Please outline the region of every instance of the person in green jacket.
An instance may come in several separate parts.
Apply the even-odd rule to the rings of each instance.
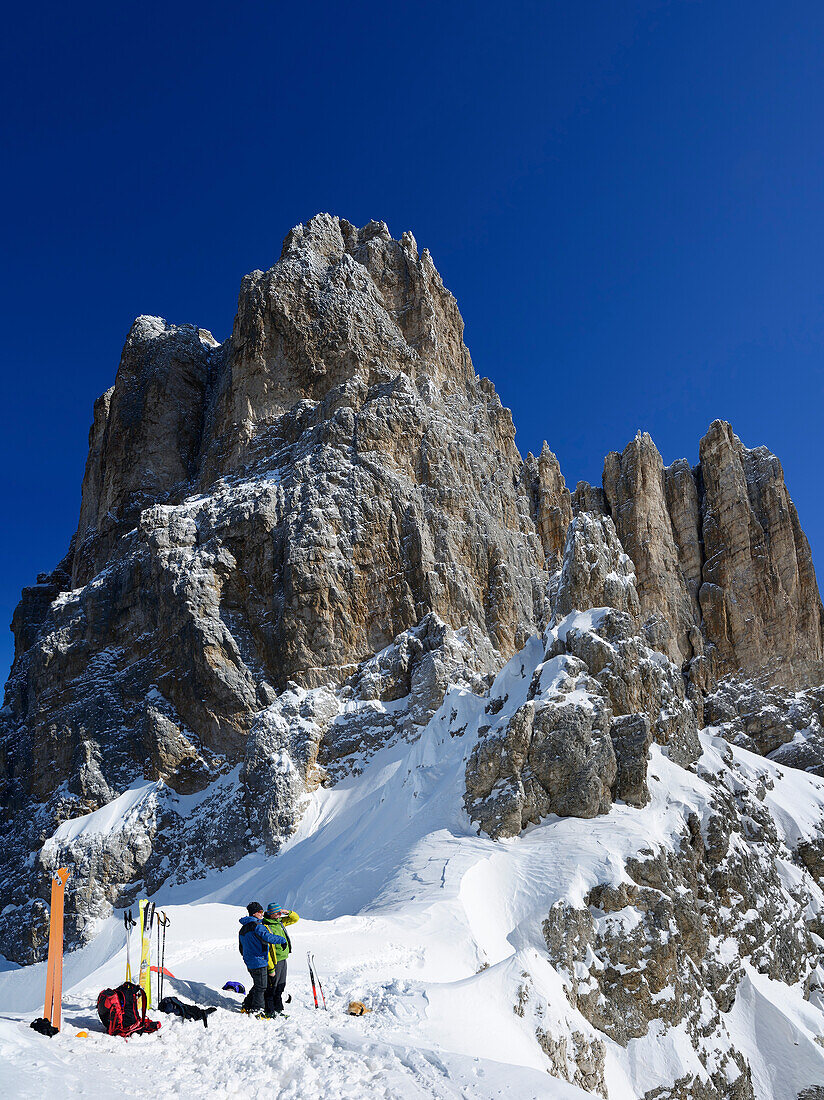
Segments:
[[[299,919],[298,913],[271,902],[264,913],[263,924],[271,932],[284,939],[286,943],[272,944],[269,949],[268,966],[268,978],[265,996],[266,1011],[268,1015],[284,1014],[284,1004],[283,997],[287,976],[287,960],[291,950],[291,942],[285,927],[295,924]]]

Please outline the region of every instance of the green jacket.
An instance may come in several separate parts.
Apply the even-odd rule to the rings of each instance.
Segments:
[[[286,944],[274,944],[270,946],[268,961],[268,972],[274,972],[277,962],[287,958],[290,952],[291,944],[284,926],[294,925],[299,919],[298,913],[290,911],[288,915],[281,920],[270,918],[264,918],[263,923],[268,930],[286,939]]]

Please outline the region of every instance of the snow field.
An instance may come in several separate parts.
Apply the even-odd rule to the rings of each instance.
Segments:
[[[241,996],[220,990],[226,980],[250,981],[235,946],[237,907],[225,905],[167,906],[171,921],[166,961],[176,980],[167,980],[167,991],[195,1004],[219,1006],[206,1027],[153,1011],[163,1026],[158,1034],[122,1040],[103,1035],[94,1006],[99,989],[122,981],[125,951],[121,949],[74,987],[64,1000],[63,1031],[49,1042],[25,1026],[38,1007],[19,1022],[6,1016],[0,1019],[1,1081],[15,1097],[41,1097],[48,1086],[62,1096],[145,1096],[145,1080],[161,1078],[165,1093],[182,1096],[374,1097],[579,1097],[586,1094],[549,1077],[511,1010],[501,1013],[507,994],[506,974],[491,968],[466,981],[431,987],[402,975],[418,972],[421,954],[412,941],[412,924],[403,927],[382,919],[343,918],[326,924],[302,921],[290,930],[295,950],[289,964],[289,1020],[263,1021],[239,1014]],[[306,945],[313,948],[330,1011],[314,1010],[306,963]],[[363,999],[374,1011],[356,1020],[344,1013],[350,999]],[[6,975],[27,975],[28,994],[42,986],[43,966]],[[477,1029],[496,1036],[495,1049],[478,1056]],[[88,1029],[89,1038],[75,1038],[79,1029]]]
[[[249,856],[232,868],[158,893],[154,900],[170,917],[165,965],[176,975],[168,990],[193,1003],[219,1006],[208,1026],[151,1013],[164,1022],[160,1033],[124,1041],[103,1035],[94,1009],[98,990],[123,981],[125,960],[122,919],[110,918],[87,947],[65,957],[64,1030],[51,1042],[28,1030],[28,1021],[41,1013],[46,965],[0,971],[0,1092],[9,1097],[143,1095],[150,1079],[172,1096],[349,1097],[580,1098],[589,1094],[550,1076],[535,1032],[604,1039],[567,1001],[560,976],[549,963],[540,925],[556,901],[581,906],[593,885],[626,881],[626,860],[643,848],[675,847],[689,813],[706,822],[712,791],[709,778],[720,774],[728,784],[770,778],[765,800],[789,843],[810,834],[824,812],[824,781],[734,748],[705,730],[698,775],[677,767],[654,745],[650,765],[651,802],[643,811],[618,803],[608,815],[590,820],[550,818],[514,840],[496,842],[474,835],[462,807],[463,773],[480,725],[489,722],[484,700],[464,690],[452,690],[417,742],[388,746],[367,762],[363,773],[310,795],[299,829],[277,857]],[[752,1064],[757,1100],[796,1100],[797,1088],[824,1081],[824,1012],[818,1001],[748,970],[727,1024],[736,1044]],[[239,918],[250,898],[294,907],[303,919],[290,929],[294,950],[289,964],[290,1020],[260,1021],[237,1014],[240,998],[220,990],[227,980],[249,981],[235,944]],[[687,1074],[704,1073],[685,1031],[656,1025],[625,1048],[606,1039],[606,1077],[610,1100],[631,1100]],[[536,638],[501,671],[490,694],[505,701],[493,721],[504,722],[522,703],[545,648]],[[313,950],[331,1012],[314,1011],[306,966],[306,950]],[[71,825],[72,830],[118,828],[116,814],[99,812]],[[344,1014],[353,998],[374,1009],[358,1020]],[[123,814],[134,812],[136,793],[122,799]],[[787,879],[802,872],[788,858]],[[87,1040],[74,1037],[79,1028],[89,1029]]]

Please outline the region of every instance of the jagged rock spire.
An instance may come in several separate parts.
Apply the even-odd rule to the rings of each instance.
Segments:
[[[635,563],[642,610],[649,617],[661,616],[667,628],[661,636],[661,646],[672,658],[687,661],[701,654],[704,640],[716,648],[719,673],[762,678],[768,682],[800,687],[820,682],[824,674],[823,613],[809,547],[785,484],[780,461],[764,447],[746,449],[727,422],[716,420],[699,444],[700,464],[692,471],[684,459],[666,468],[649,434],[640,432],[621,454],[611,452],[604,464],[604,493],[624,548]]]

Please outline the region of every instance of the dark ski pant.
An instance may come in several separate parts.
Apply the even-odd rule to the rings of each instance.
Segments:
[[[253,985],[243,1002],[243,1008],[253,1011],[263,1011],[265,1006],[265,1001],[267,986],[267,966],[257,968],[247,968],[253,981]]]
[[[268,974],[268,982],[266,990],[266,1011],[271,1014],[273,1012],[282,1012],[284,1007],[282,998],[287,978],[287,959],[283,959],[277,962],[275,970]]]

